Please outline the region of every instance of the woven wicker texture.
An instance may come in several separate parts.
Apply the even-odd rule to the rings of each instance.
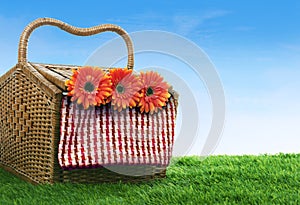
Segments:
[[[31,67],[26,67],[22,69],[13,68],[8,75],[1,77],[0,86],[0,102],[2,106],[0,108],[1,115],[0,132],[0,164],[4,165],[11,168],[35,182],[41,181],[46,182],[51,182],[53,177],[54,153],[54,149],[53,145],[55,136],[57,136],[57,132],[55,132],[55,126],[53,126],[58,119],[58,112],[54,110],[59,109],[60,98],[55,92],[59,93],[58,89],[52,91],[41,88],[47,86],[51,87],[47,80],[40,75]],[[44,86],[39,83],[44,80]]]
[[[89,169],[64,169],[60,166],[58,158],[62,115],[61,111],[63,95],[66,89],[65,82],[72,74],[71,70],[79,67],[73,66],[31,63],[27,62],[27,46],[30,35],[35,28],[44,25],[53,25],[71,33],[77,35],[91,35],[105,31],[112,31],[121,34],[126,43],[128,51],[128,68],[133,68],[133,49],[131,41],[126,32],[118,26],[107,24],[85,29],[71,26],[58,20],[46,18],[42,18],[35,21],[27,26],[21,36],[19,46],[19,55],[18,64],[7,72],[6,74],[0,77],[0,114],[0,166],[33,183],[77,182],[84,183],[114,182],[123,181],[134,182],[160,178],[165,176],[167,162],[154,165],[117,166],[106,169],[98,164],[97,168]],[[168,146],[171,148],[173,141],[173,135],[168,135],[164,140],[168,142]],[[171,112],[176,115],[177,99],[173,98],[172,102],[173,108]],[[166,158],[168,161],[171,154],[171,149],[168,149]],[[125,175],[111,170],[121,170]],[[165,133],[172,132],[165,130]],[[174,116],[172,120],[173,122],[176,116]]]

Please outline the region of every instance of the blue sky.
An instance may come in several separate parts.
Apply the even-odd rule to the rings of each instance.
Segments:
[[[211,0],[209,1],[156,1],[86,1],[78,3],[74,1],[21,1],[13,4],[9,1],[1,2],[0,11],[0,74],[4,73],[17,63],[17,49],[19,36],[26,25],[33,20],[39,17],[50,17],[57,18],[75,26],[84,27],[94,26],[100,23],[111,23],[119,25],[129,32],[145,30],[161,30],[176,33],[194,42],[205,51],[214,64],[223,84],[226,95],[227,109],[226,124],[221,141],[215,153],[226,154],[249,154],[288,152],[299,152],[300,148],[300,91],[300,2],[295,0],[279,1],[261,1],[257,0],[247,1],[232,1]],[[83,64],[90,54],[101,44],[116,36],[108,33],[86,38],[73,37],[54,28],[46,27],[33,33],[29,45],[29,61],[74,64]],[[193,153],[197,154],[199,146],[195,146]]]

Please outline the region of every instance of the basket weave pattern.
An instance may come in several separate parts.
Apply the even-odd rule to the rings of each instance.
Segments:
[[[143,114],[134,109],[128,109],[119,113],[110,109],[108,105],[97,107],[87,110],[82,110],[74,103],[70,103],[67,97],[62,94],[66,91],[65,82],[72,74],[72,70],[79,66],[72,66],[31,63],[27,61],[27,45],[30,34],[38,27],[45,25],[56,26],[72,34],[83,36],[92,35],[106,31],[115,32],[122,36],[127,46],[128,56],[127,68],[132,69],[134,64],[133,47],[129,35],[121,28],[115,25],[106,24],[89,28],[77,28],[55,19],[43,18],[34,21],[25,28],[20,38],[18,55],[18,63],[0,78],[0,166],[28,181],[34,183],[77,182],[82,183],[117,182],[122,181],[135,182],[164,177],[166,172],[166,167],[169,163],[174,141],[174,122],[176,117],[177,97],[172,96],[166,106],[157,114]],[[122,169],[122,173],[107,169],[102,166],[116,167],[118,171]]]
[[[29,78],[31,70],[25,67],[20,73],[20,70],[15,68],[13,73],[8,73],[0,79],[0,92],[1,90],[0,101],[1,105],[0,110],[1,114],[0,131],[0,163],[15,170],[23,175],[28,176],[35,181],[48,181],[53,174],[54,154],[54,145],[55,127],[53,123],[57,118],[57,113],[55,110],[55,106],[59,100],[55,96],[51,96],[42,89],[34,77]]]

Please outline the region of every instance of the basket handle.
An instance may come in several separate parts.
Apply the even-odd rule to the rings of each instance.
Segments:
[[[61,29],[69,33],[80,36],[88,36],[97,34],[103,32],[108,31],[115,32],[121,36],[124,40],[126,44],[127,48],[128,56],[127,68],[129,69],[133,69],[134,63],[133,49],[133,45],[131,39],[125,30],[124,30],[120,27],[116,25],[110,24],[104,24],[88,28],[81,28],[75,27],[56,19],[50,18],[39,18],[27,25],[22,34],[20,38],[19,44],[18,55],[18,63],[23,63],[27,62],[27,54],[28,40],[33,30],[41,26],[48,25],[59,27]]]

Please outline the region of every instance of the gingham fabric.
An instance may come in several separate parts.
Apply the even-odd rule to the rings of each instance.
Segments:
[[[176,111],[176,105],[173,97],[170,98],[166,107],[154,114],[149,114],[141,113],[136,109],[126,109],[121,112],[115,111],[109,105],[93,107],[89,109],[85,110],[75,103],[71,103],[68,97],[64,96],[62,100],[61,111],[60,139],[59,143],[58,158],[60,166],[64,169],[90,168],[107,165],[139,165],[143,164],[163,166],[168,166],[171,157],[174,140],[174,134]]]

